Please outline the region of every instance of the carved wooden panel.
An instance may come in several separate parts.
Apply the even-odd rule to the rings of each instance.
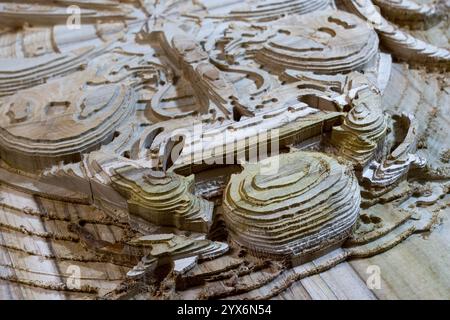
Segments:
[[[245,0],[153,1],[149,0],[41,1],[0,1],[0,299],[68,299],[123,298],[230,299],[410,298],[412,293],[403,283],[425,278],[430,287],[415,291],[415,298],[450,298],[450,277],[438,278],[434,274],[450,274],[450,250],[438,250],[439,246],[448,246],[450,143],[448,137],[450,104],[448,27],[449,4],[419,0]],[[372,266],[384,266],[379,288],[372,288],[364,280]],[[430,235],[427,241],[418,234]]]

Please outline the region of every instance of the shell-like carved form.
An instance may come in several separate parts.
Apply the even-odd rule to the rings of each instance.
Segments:
[[[386,119],[381,109],[381,103],[380,96],[370,90],[372,89],[367,88],[358,93],[358,98],[352,101],[354,106],[345,117],[341,126],[333,128],[331,140],[332,144],[339,149],[340,154],[355,164],[360,170],[369,162],[375,158],[380,150],[380,144],[384,139],[387,129],[387,124]]]
[[[345,118],[343,124],[339,127],[333,129],[332,136],[332,141],[334,145],[339,147],[341,154],[348,159],[355,161],[359,165],[364,166],[373,156],[375,151],[378,147],[378,143],[385,133],[386,127],[383,126],[384,116],[375,112],[365,104],[361,104],[352,109]]]
[[[224,202],[224,218],[233,240],[254,253],[276,257],[291,258],[293,262],[305,259],[311,254],[339,244],[347,237],[358,216],[360,208],[360,189],[356,178],[349,168],[341,164],[335,159],[322,153],[306,152],[296,152],[269,159],[278,162],[280,168],[276,174],[271,173],[267,175],[262,171],[260,164],[246,165],[242,173],[233,176],[225,191]]]
[[[6,98],[0,106],[0,156],[12,166],[28,171],[45,169],[61,161],[66,163],[80,161],[82,153],[98,149],[102,144],[109,143],[114,137],[115,131],[134,111],[136,100],[136,92],[132,89],[123,84],[110,84],[94,88],[84,88],[84,83],[93,75],[92,70],[71,75],[65,82],[52,82],[36,87],[22,91]],[[49,129],[42,131],[42,126]]]
[[[135,169],[129,166],[113,170],[115,174],[111,179],[114,188],[124,195],[127,199],[130,212],[141,216],[145,219],[158,225],[167,226],[173,226],[182,230],[186,230],[198,232],[207,232],[211,224],[213,207],[211,203],[192,194],[194,183],[194,175],[186,178],[170,172],[166,173],[151,171],[144,169]]]
[[[335,10],[328,10],[324,12],[316,13],[301,18],[291,17],[276,23],[274,27],[277,32],[255,55],[255,59],[260,63],[270,67],[286,69],[309,71],[324,74],[333,74],[355,70],[361,68],[370,62],[377,55],[378,39],[376,32],[357,17],[346,12]]]

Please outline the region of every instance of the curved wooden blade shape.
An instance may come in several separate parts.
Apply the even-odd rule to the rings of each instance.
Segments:
[[[374,5],[370,0],[350,0],[343,3],[351,10],[363,18],[376,29],[381,38],[384,45],[399,59],[413,63],[424,63],[432,67],[442,67],[446,69],[450,68],[450,51],[443,48],[439,48],[433,45],[420,40],[403,31],[383,18]]]
[[[383,16],[394,22],[400,22],[410,24],[421,22],[426,22],[432,20],[441,15],[445,9],[444,6],[443,1],[439,1],[439,3],[418,3],[412,0],[374,0],[374,4],[379,6],[382,10]]]

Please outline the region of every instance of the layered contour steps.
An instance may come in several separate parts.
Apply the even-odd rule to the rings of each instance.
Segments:
[[[302,259],[308,254],[328,248],[343,241],[356,221],[359,212],[360,192],[356,178],[350,170],[335,159],[320,153],[302,152],[281,155],[277,160],[273,157],[271,161],[279,161],[279,171],[275,174],[266,175],[260,171],[260,165],[247,165],[241,174],[232,176],[224,197],[224,217],[233,241],[255,253],[271,256]]]

